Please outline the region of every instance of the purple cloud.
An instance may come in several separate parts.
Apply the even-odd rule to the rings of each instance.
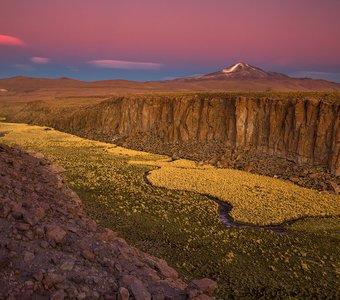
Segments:
[[[32,57],[31,60],[33,63],[40,64],[48,64],[52,61],[51,60],[50,58],[42,57]]]
[[[87,62],[91,65],[99,68],[118,69],[140,70],[146,69],[147,70],[155,70],[160,69],[163,65],[158,63],[144,62],[137,62],[118,60],[94,60]]]

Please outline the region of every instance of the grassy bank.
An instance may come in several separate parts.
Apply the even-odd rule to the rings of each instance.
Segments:
[[[339,296],[336,287],[339,265],[338,232],[340,228],[340,218],[314,218],[301,221],[293,225],[290,234],[281,236],[267,230],[245,229],[226,229],[220,223],[216,213],[217,205],[205,197],[193,192],[172,190],[162,187],[152,187],[144,183],[143,176],[146,171],[155,169],[154,162],[168,160],[164,156],[129,150],[109,144],[84,139],[42,127],[1,123],[0,130],[8,133],[0,139],[0,143],[16,144],[23,148],[30,149],[41,152],[57,163],[63,165],[66,169],[65,175],[69,185],[81,196],[85,209],[90,216],[102,225],[112,228],[132,244],[149,253],[166,259],[187,279],[194,277],[210,277],[218,281],[220,286],[219,295],[221,299],[233,298],[252,299],[292,299],[335,298]],[[237,189],[243,190],[242,181],[234,181]],[[131,164],[130,161],[138,161],[140,164]],[[168,174],[169,179],[176,177]]]
[[[175,161],[155,161],[147,162],[143,161],[130,163],[145,165],[146,163],[150,165],[159,167],[159,169],[152,171],[148,178],[153,185],[159,186],[171,189],[192,191],[213,196],[230,203],[233,207],[231,214],[234,220],[245,223],[260,225],[264,225],[279,224],[290,220],[294,220],[308,216],[333,216],[340,215],[339,197],[335,195],[323,193],[313,190],[299,187],[289,182],[272,178],[232,169],[219,169],[209,165],[199,166],[194,161],[184,160],[179,160]]]

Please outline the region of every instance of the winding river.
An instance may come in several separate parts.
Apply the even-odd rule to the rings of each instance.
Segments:
[[[277,225],[264,225],[264,226],[249,224],[244,223],[235,221],[230,214],[232,209],[232,205],[215,197],[205,194],[200,195],[204,196],[218,204],[217,214],[218,214],[220,221],[225,227],[230,228],[245,228],[270,230],[278,234],[283,235],[289,234],[285,227],[286,226],[292,224],[297,220],[288,221]],[[144,172],[143,178],[145,183],[153,187],[155,187],[148,178],[150,171]]]

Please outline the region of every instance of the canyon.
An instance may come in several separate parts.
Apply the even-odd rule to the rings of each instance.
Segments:
[[[18,296],[38,294],[49,297],[99,296],[126,299],[131,296],[137,300],[141,293],[154,298],[161,297],[209,299],[217,285],[206,276],[218,282],[217,294],[223,298],[250,294],[255,300],[261,292],[272,299],[276,293],[287,289],[287,295],[300,295],[307,284],[310,289],[320,286],[315,282],[308,283],[302,275],[286,282],[287,260],[290,272],[304,272],[313,267],[294,254],[303,246],[308,256],[319,260],[318,253],[327,253],[329,261],[335,261],[332,237],[328,241],[324,236],[331,237],[338,226],[338,217],[322,218],[307,218],[277,226],[249,228],[229,221],[230,207],[218,199],[197,195],[193,199],[183,192],[149,185],[145,177],[151,169],[127,164],[127,154],[119,153],[113,158],[108,155],[120,145],[126,148],[147,151],[146,155],[166,154],[168,163],[178,163],[180,158],[190,158],[195,167],[212,168],[206,164],[224,168],[233,168],[276,178],[263,177],[265,181],[283,179],[301,186],[324,191],[320,195],[340,194],[340,93],[335,91],[319,92],[227,91],[221,92],[211,89],[204,92],[193,90],[181,91],[179,87],[212,83],[217,80],[222,84],[238,81],[244,88],[252,80],[264,83],[263,79],[252,79],[258,75],[273,83],[288,79],[282,74],[265,73],[260,69],[240,64],[199,78],[189,78],[159,83],[142,83],[129,90],[129,83],[121,81],[119,88],[107,82],[92,83],[74,82],[68,79],[48,80],[17,78],[13,86],[3,85],[8,90],[0,95],[0,137],[11,137],[11,126],[24,126],[7,143],[45,153],[52,161],[57,158],[66,171],[67,181],[79,194],[80,198],[66,186],[61,174],[49,174],[50,163],[44,158],[33,158],[32,153],[0,146],[0,157],[5,156],[4,166],[9,161],[19,161],[5,170],[16,178],[11,186],[2,190],[5,194],[22,185],[21,178],[37,181],[40,192],[52,194],[57,186],[63,186],[77,200],[76,215],[66,207],[67,222],[56,205],[64,205],[56,191],[54,199],[40,199],[51,206],[50,215],[38,223],[41,235],[35,235],[34,226],[8,215],[2,220],[15,231],[7,230],[0,244],[0,262],[6,266],[13,261],[18,269],[25,270],[30,259],[36,259],[37,263],[24,279],[17,275],[13,283],[4,282],[5,288],[0,296]],[[132,261],[122,261],[122,268],[109,270],[112,280],[106,285],[106,265],[101,265],[104,256],[112,263],[118,259],[107,254],[111,250],[128,251]],[[23,205],[41,205],[29,197],[31,182],[22,189],[25,197],[11,197],[0,204],[0,210],[13,203],[28,199]],[[67,232],[66,242],[53,242],[47,233],[52,223]],[[105,287],[99,289],[91,282],[73,280],[73,273],[86,274],[90,268],[94,279],[105,282]],[[157,277],[148,277],[153,268],[148,263],[150,257],[125,243],[116,232],[134,246],[155,256],[152,260],[159,262]],[[290,250],[289,259],[267,269],[268,261],[280,256],[284,257]],[[173,280],[162,274],[162,267],[175,273],[174,267],[182,273]],[[239,191],[249,189],[246,175],[257,176],[241,172],[244,176],[239,183]],[[251,191],[251,198],[263,193],[265,201],[269,197],[257,184]],[[333,279],[326,279],[324,293],[333,294]],[[48,257],[51,261],[42,261],[41,243],[50,250]],[[76,135],[69,144],[58,135],[66,132]],[[112,236],[102,244],[97,238],[98,233],[107,232]],[[181,215],[180,223],[170,222],[158,232],[159,225],[168,220],[175,220]],[[109,142],[105,147],[95,149],[93,140]],[[80,205],[81,197],[86,213],[104,227],[97,225],[82,212]],[[244,249],[245,241],[257,240],[253,249]],[[23,263],[14,247],[25,249]],[[277,287],[268,282],[270,277],[283,284]],[[202,222],[211,218],[218,229]],[[160,212],[162,223],[149,212]],[[91,186],[83,186],[84,176],[88,176]],[[166,91],[170,83],[178,86],[172,92]],[[52,179],[50,186],[44,187],[45,177]],[[85,137],[83,147],[78,147],[79,137]],[[67,230],[68,222],[77,224],[71,231]],[[258,255],[258,243],[263,244],[263,253]],[[172,173],[166,177],[173,183],[176,175]],[[87,232],[82,239],[75,236],[78,232]],[[68,270],[69,262],[76,262],[73,270]],[[186,284],[179,278],[189,282],[194,278],[205,278]],[[13,124],[5,122],[24,123],[41,127]],[[187,175],[181,182],[194,182]],[[142,90],[154,84],[155,91]],[[141,264],[146,272],[136,272]],[[219,207],[210,207],[215,199]],[[85,223],[78,224],[78,214]],[[190,248],[192,240],[199,246]],[[234,176],[229,176],[232,183],[237,181]],[[203,182],[211,183],[212,176]],[[47,175],[40,180],[40,172]],[[171,207],[176,204],[173,217]],[[30,170],[35,174],[22,174]],[[168,263],[155,257],[165,258]],[[322,206],[324,201],[315,201]],[[183,231],[191,234],[184,237]],[[188,266],[192,268],[188,277]]]
[[[340,176],[340,104],[337,93],[332,97],[324,95],[246,93],[242,94],[230,93],[190,93],[188,94],[152,94],[115,97],[98,103],[79,106],[53,105],[42,102],[31,102],[21,106],[15,112],[7,116],[8,121],[50,126],[63,131],[75,133],[79,135],[124,145],[133,148],[208,161],[221,166],[228,166],[233,158],[260,156],[278,158],[300,165],[326,168],[335,176]]]

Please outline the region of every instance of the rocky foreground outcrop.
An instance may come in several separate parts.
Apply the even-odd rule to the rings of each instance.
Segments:
[[[0,145],[0,299],[125,299],[209,299],[216,287],[216,283],[208,279],[194,280],[188,286],[179,278],[177,272],[167,265],[166,261],[146,254],[130,246],[109,229],[98,226],[83,213],[79,197],[66,186],[61,175],[62,168],[49,163],[43,156]]]

